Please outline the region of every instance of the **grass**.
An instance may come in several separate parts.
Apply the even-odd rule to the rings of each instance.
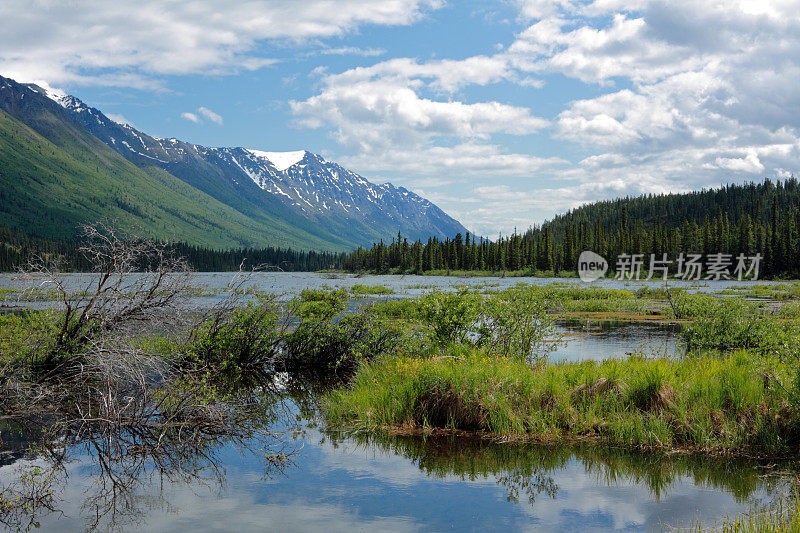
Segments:
[[[696,531],[700,532],[713,531],[722,531],[726,533],[753,533],[757,532],[770,533],[795,533],[800,531],[800,496],[795,492],[794,497],[780,498],[772,505],[763,509],[748,513],[739,514],[727,517],[718,525],[707,527],[702,524],[697,524]]]
[[[679,359],[650,359],[634,356],[627,359],[548,364],[535,369],[519,359],[487,357],[480,350],[451,348],[446,354],[428,359],[407,354],[362,365],[349,386],[328,394],[323,407],[330,424],[376,430],[380,427],[479,431],[508,439],[523,439],[542,442],[598,441],[613,445],[647,449],[698,451],[734,455],[780,456],[796,453],[800,435],[800,417],[792,402],[793,369],[790,365],[741,350],[722,357],[710,355]]]
[[[356,295],[386,295],[395,294],[395,291],[392,289],[381,285],[369,286],[361,284],[357,284],[350,287],[350,292]]]
[[[719,294],[728,295],[733,295],[751,298],[782,300],[800,299],[800,283],[794,282],[792,283],[768,284],[751,284],[743,286],[728,288],[718,292]]]

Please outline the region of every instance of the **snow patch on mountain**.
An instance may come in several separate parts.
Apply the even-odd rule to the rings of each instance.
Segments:
[[[270,152],[251,149],[247,149],[248,152],[258,157],[266,159],[273,164],[273,165],[277,170],[282,172],[294,165],[302,160],[306,153],[306,150],[282,152]]]

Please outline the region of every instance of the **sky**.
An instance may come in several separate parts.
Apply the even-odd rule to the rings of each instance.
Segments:
[[[4,0],[0,5],[0,75],[62,89],[111,116],[157,137],[172,137],[207,146],[238,146],[274,152],[307,149],[348,167],[374,182],[392,181],[430,199],[474,232],[489,236],[525,229],[586,202],[630,195],[685,191],[731,183],[787,178],[800,168],[800,10],[799,0],[652,0],[501,0],[494,2],[427,0],[278,0],[227,2],[221,0],[109,2],[101,0]]]

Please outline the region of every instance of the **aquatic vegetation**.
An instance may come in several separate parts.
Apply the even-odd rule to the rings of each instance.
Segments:
[[[727,517],[722,520],[721,524],[708,527],[698,522],[696,529],[698,533],[706,531],[722,531],[726,533],[752,533],[756,532],[767,533],[792,533],[800,531],[800,496],[795,488],[792,495],[780,498],[768,505],[763,505],[750,512]]]
[[[372,304],[371,310],[375,315],[392,319],[417,320],[421,319],[421,307],[419,299],[406,298],[404,299],[395,299],[383,301]]]
[[[800,298],[800,283],[796,282],[790,283],[766,284],[750,284],[742,286],[727,288],[719,291],[719,294],[726,295],[733,295],[741,297],[765,299],[778,300],[790,300]]]
[[[739,348],[745,348],[787,356],[797,357],[800,346],[800,325],[795,322],[781,322],[761,312],[754,303],[740,299],[727,297],[719,298],[703,295],[693,295],[689,298],[682,298],[677,305],[684,305],[681,301],[690,302],[689,306],[694,306],[695,319],[684,327],[683,340],[689,350],[711,349],[728,350]]]
[[[361,284],[357,284],[350,287],[350,292],[357,295],[384,295],[395,294],[395,291],[393,289],[386,287],[382,285],[368,286]]]
[[[561,363],[532,367],[522,359],[492,356],[481,350],[452,347],[436,357],[404,357],[380,359],[360,367],[349,386],[329,394],[324,409],[330,423],[373,429],[384,427],[448,428],[454,430],[477,430],[505,437],[550,442],[559,442],[589,439],[616,445],[656,449],[682,449],[737,454],[783,455],[796,453],[800,440],[800,414],[790,403],[794,366],[741,350],[725,356],[706,355],[683,359],[647,359],[635,356],[626,359],[597,362]]]
[[[419,299],[421,322],[428,327],[431,346],[440,348],[452,345],[481,347],[489,354],[501,356],[515,355],[531,361],[539,360],[555,347],[552,340],[557,338],[553,326],[553,318],[547,311],[553,306],[547,292],[535,287],[522,284],[501,291],[484,294],[465,288],[452,292],[433,291]]]

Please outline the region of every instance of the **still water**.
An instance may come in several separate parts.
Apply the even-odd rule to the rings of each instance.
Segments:
[[[353,531],[531,530],[538,531],[667,531],[696,524],[712,525],[726,515],[749,510],[787,492],[794,466],[628,452],[592,445],[565,447],[495,443],[469,438],[339,434],[326,431],[308,395],[295,391],[275,400],[277,416],[269,420],[270,441],[214,442],[200,452],[181,450],[180,461],[158,466],[150,459],[119,458],[115,461],[98,461],[99,447],[86,443],[72,443],[57,484],[57,510],[36,517],[44,530],[79,531],[89,528],[152,531]],[[674,326],[574,321],[558,323],[568,342],[550,356],[555,360],[582,360],[624,356],[629,352],[674,353],[681,351]],[[262,291],[294,294],[305,287],[348,287],[358,283],[391,287],[399,297],[419,294],[433,287],[444,288],[465,284],[502,288],[522,281],[543,284],[554,280],[483,278],[464,279],[420,277],[331,277],[315,274],[258,274],[254,281]],[[24,441],[0,421],[3,451],[0,455],[0,485],[10,484],[25,466],[42,460],[24,452]],[[231,274],[197,274],[196,284],[210,290],[226,286]],[[265,454],[278,450],[288,454],[289,462],[276,467]],[[19,287],[19,278],[0,277],[0,288]],[[606,280],[600,286],[627,287],[624,283]],[[710,284],[696,290],[721,289],[724,284]],[[74,276],[75,287],[87,281],[83,276]],[[206,295],[197,301],[200,306],[215,298]]]
[[[67,531],[122,529],[134,531],[429,531],[458,530],[573,531],[662,531],[701,523],[710,525],[726,514],[749,510],[754,504],[770,502],[775,494],[788,493],[790,472],[775,474],[775,465],[635,453],[594,446],[554,447],[494,443],[466,438],[439,437],[431,438],[325,434],[308,420],[298,423],[298,430],[277,437],[275,445],[290,453],[290,464],[277,469],[264,460],[262,442],[222,445],[191,460],[185,469],[149,466],[130,472],[117,465],[113,476],[103,470],[92,447],[79,447],[61,475],[58,511],[38,517],[44,530]],[[26,459],[0,467],[0,483],[8,482]]]

